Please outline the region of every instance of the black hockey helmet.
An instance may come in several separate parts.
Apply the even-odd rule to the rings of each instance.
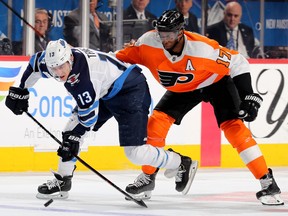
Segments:
[[[185,21],[184,20],[184,16],[179,12],[175,10],[167,10],[163,12],[163,13],[160,17],[156,22],[155,24],[155,28],[159,31],[166,32],[178,31],[182,29],[184,29],[184,25]]]

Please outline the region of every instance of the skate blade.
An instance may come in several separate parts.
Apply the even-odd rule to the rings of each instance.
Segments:
[[[280,196],[280,194],[277,194],[273,195],[268,195],[260,197],[259,200],[263,205],[271,205],[269,206],[278,205],[284,205],[284,202]]]
[[[152,191],[147,191],[137,194],[133,194],[129,193],[129,195],[131,195],[134,199],[139,200],[148,200],[150,199],[152,195]],[[132,200],[128,197],[125,197],[125,200],[131,201]]]
[[[186,195],[189,191],[192,183],[196,174],[198,167],[198,161],[192,161],[192,163],[190,167],[189,174],[189,179],[187,183],[187,184],[182,192],[183,195]]]
[[[38,193],[36,196],[36,198],[41,199],[67,199],[69,195],[68,192],[60,191],[62,192],[59,192],[51,194],[44,194]]]

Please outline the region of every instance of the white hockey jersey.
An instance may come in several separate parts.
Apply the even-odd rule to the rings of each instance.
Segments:
[[[72,53],[74,57],[72,69],[67,80],[64,84],[65,87],[75,100],[77,104],[77,108],[79,123],[77,131],[83,134],[97,122],[99,105],[99,99],[108,99],[116,95],[121,88],[130,71],[136,66],[134,65],[131,66],[120,61],[106,53],[85,48],[73,48]],[[21,88],[27,88],[31,87],[41,78],[49,78],[53,76],[49,71],[45,63],[45,51],[37,53],[31,57],[29,64],[22,77],[20,85]]]

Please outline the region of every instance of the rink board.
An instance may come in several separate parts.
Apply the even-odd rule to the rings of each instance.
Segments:
[[[21,171],[46,171],[52,169],[56,171],[59,158],[55,152],[35,152],[33,147],[7,147],[3,148],[0,148],[0,159],[1,157],[0,171],[8,172]],[[132,164],[125,156],[123,148],[114,146],[109,146],[101,147],[91,146],[88,150],[80,154],[80,158],[82,159],[96,170],[121,170],[140,169],[140,167]],[[266,159],[268,166],[273,167],[283,167],[288,166],[287,151],[288,153],[288,144],[259,144],[260,147]],[[219,167],[226,168],[238,168],[245,167],[238,154],[230,145],[223,145],[221,148],[221,159]],[[201,162],[200,151],[200,145],[173,145],[166,148],[171,147],[175,150],[181,152],[181,154],[190,156],[193,159]],[[77,162],[77,170],[89,170],[79,162]],[[215,165],[210,167],[216,167]]]

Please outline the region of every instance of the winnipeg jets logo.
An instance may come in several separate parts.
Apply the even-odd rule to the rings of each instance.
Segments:
[[[77,83],[81,81],[78,79],[78,78],[80,74],[79,73],[77,74],[72,74],[72,75],[68,77],[67,82],[71,84],[72,85],[76,84]]]
[[[183,73],[172,72],[168,72],[158,71],[159,76],[160,80],[160,82],[163,86],[168,87],[175,86],[177,84],[182,84],[187,83],[193,80],[194,76],[192,73],[183,74]]]

